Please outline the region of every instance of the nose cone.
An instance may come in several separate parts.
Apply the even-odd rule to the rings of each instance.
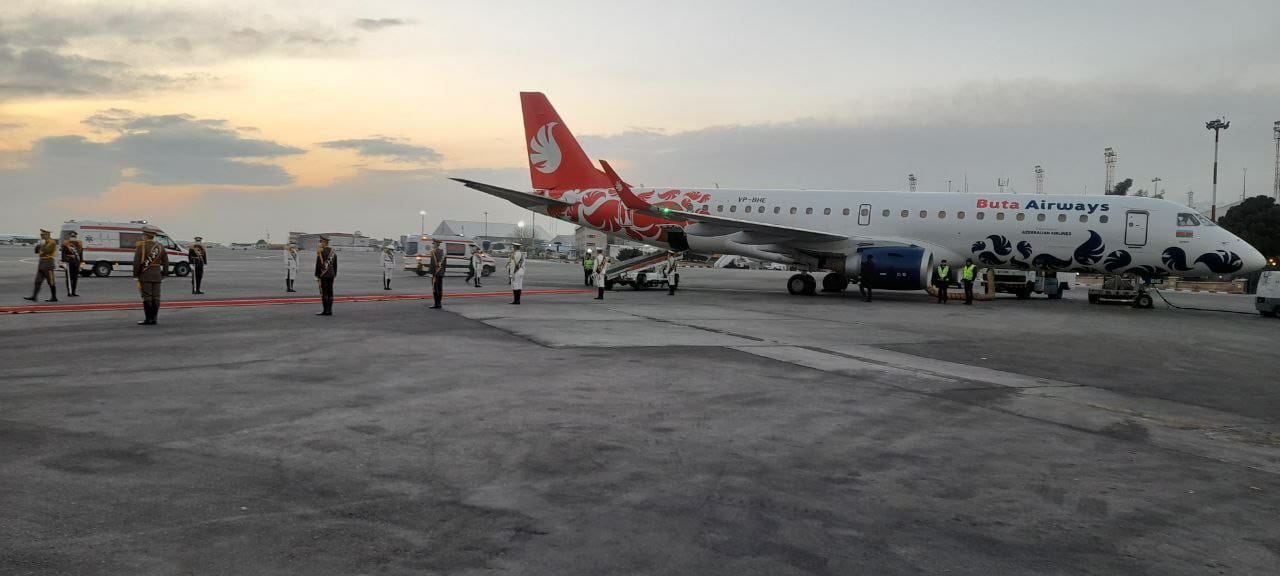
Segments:
[[[1267,267],[1267,260],[1262,253],[1241,239],[1241,256],[1243,264],[1241,272],[1247,274]]]

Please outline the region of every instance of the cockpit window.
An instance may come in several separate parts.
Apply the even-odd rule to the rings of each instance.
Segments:
[[[1218,225],[1209,218],[1204,216],[1199,216],[1199,220],[1204,226],[1215,227]]]
[[[1187,213],[1179,213],[1177,216],[1177,226],[1183,227],[1192,226],[1200,226],[1200,221],[1195,214]]]

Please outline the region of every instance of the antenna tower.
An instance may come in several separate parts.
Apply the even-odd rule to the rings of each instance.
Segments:
[[[1111,146],[1104,149],[1104,159],[1106,170],[1104,194],[1112,194],[1114,186],[1114,180],[1115,168],[1117,160],[1117,155],[1115,151]]]
[[[1186,205],[1190,208],[1194,208],[1193,203],[1194,205],[1194,191],[1190,189],[1187,192],[1187,203]]]

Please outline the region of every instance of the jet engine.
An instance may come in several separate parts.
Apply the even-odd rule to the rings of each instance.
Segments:
[[[892,290],[920,290],[926,288],[933,265],[933,254],[929,250],[914,246],[866,247],[846,258],[845,272],[851,276],[861,276],[862,266],[868,256],[874,256],[875,268],[874,278],[871,284],[873,288]]]

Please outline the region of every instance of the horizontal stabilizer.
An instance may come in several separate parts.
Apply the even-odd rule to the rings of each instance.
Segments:
[[[542,196],[459,178],[450,178],[466,186],[511,202],[525,209],[532,209],[540,207],[556,207],[567,208],[572,204]]]

